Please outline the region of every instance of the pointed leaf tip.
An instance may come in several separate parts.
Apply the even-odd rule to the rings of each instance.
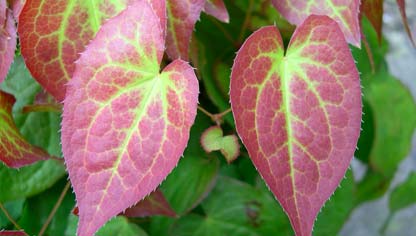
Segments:
[[[0,90],[0,160],[4,162],[8,166],[14,168],[18,168],[27,165],[31,164],[37,161],[42,160],[49,158],[49,155],[43,150],[28,143],[20,133],[14,122],[12,115],[12,107],[15,102],[15,98],[11,95],[4,92]]]
[[[307,18],[311,15],[322,15],[330,17],[336,21],[344,34],[346,41],[357,47],[361,47],[360,41],[361,37],[360,33],[359,14],[360,0],[317,0],[313,1],[295,0],[272,0],[273,4],[280,13],[292,24],[299,25]]]
[[[149,4],[144,1],[137,1],[120,14],[105,23],[79,59],[74,75],[68,86],[66,97],[64,103],[62,127],[62,147],[70,178],[76,195],[80,219],[77,232],[79,236],[91,236],[108,220],[151,193],[166,177],[176,165],[188,142],[190,128],[194,121],[196,115],[198,92],[198,82],[193,69],[188,63],[181,60],[175,60],[159,74],[164,46],[164,39],[159,19]]]
[[[219,20],[225,23],[229,23],[229,15],[223,0],[206,0],[204,8],[204,12],[208,14],[213,16]]]
[[[344,35],[336,22],[325,16],[310,16],[295,30],[285,56],[283,43],[278,30],[274,26],[264,27],[252,34],[239,50],[232,69],[230,91],[230,98],[238,134],[246,147],[253,162],[268,185],[289,216],[293,228],[297,236],[310,236],[315,218],[324,203],[334,191],[343,177],[353,156],[360,130],[361,118],[361,94],[359,76],[348,46],[343,39]]]
[[[199,19],[201,11],[204,9],[205,0],[167,0],[166,3],[168,15],[168,22],[166,44],[166,52],[168,56],[172,59],[180,58],[186,60],[188,59],[189,47],[190,42],[196,21]]]

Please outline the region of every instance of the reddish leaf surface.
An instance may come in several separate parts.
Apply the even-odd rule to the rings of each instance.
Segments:
[[[0,0],[0,84],[4,80],[7,75],[9,69],[12,62],[13,62],[16,45],[16,32],[15,23],[11,12],[7,9],[7,5],[6,0]]]
[[[0,26],[3,26],[0,28],[3,28],[6,18],[7,12],[7,4],[6,0],[0,0]]]
[[[64,102],[62,129],[62,146],[70,178],[76,195],[80,218],[78,229],[78,236],[90,236],[109,219],[136,203],[154,190],[176,165],[187,144],[190,129],[196,114],[198,91],[198,82],[192,68],[184,61],[176,60],[169,65],[159,74],[161,60],[163,55],[164,41],[158,18],[147,2],[138,1],[102,26],[96,37],[79,59],[74,75],[68,86],[67,96]]]
[[[189,47],[190,42],[192,35],[193,30],[196,22],[199,18],[205,3],[205,0],[167,0],[168,24],[168,28],[166,42],[166,51],[168,55],[171,59],[175,59],[180,58],[186,60],[188,59]]]
[[[413,38],[413,36],[408,23],[406,12],[405,0],[396,0],[397,4],[399,8],[403,23],[406,31],[414,47],[416,47],[416,44]]]
[[[175,217],[176,215],[175,211],[173,210],[160,190],[156,190],[156,191],[152,193],[134,206],[127,209],[124,213],[125,216],[132,217],[144,217],[158,215],[162,215],[171,217]]]
[[[166,0],[147,0],[147,1],[152,7],[154,11],[159,18],[161,27],[164,37],[166,36],[167,18],[166,4]]]
[[[343,35],[336,22],[325,16],[311,16],[297,28],[285,53],[281,37],[277,29],[273,26],[262,28],[249,37],[238,53],[232,70],[230,90],[230,99],[238,133],[246,147],[252,160],[264,179],[287,213],[297,236],[310,236],[315,218],[323,204],[334,191],[342,178],[353,156],[360,130],[361,114],[361,96],[359,76],[348,46],[343,39]]]
[[[313,1],[297,0],[272,0],[273,4],[282,15],[290,22],[296,25],[300,24],[309,16],[313,14],[318,15],[325,15],[330,17],[338,23],[345,36],[346,40],[357,47],[360,47],[360,39],[359,12],[360,0],[317,0]]]
[[[5,231],[0,231],[0,236],[27,236],[27,234],[22,230],[3,230]]]
[[[215,17],[219,20],[224,22],[227,23],[229,22],[229,15],[223,0],[207,0],[204,7],[204,12]]]
[[[15,102],[15,98],[13,96],[2,91],[0,91],[0,160],[4,162],[7,166],[11,167],[16,168],[33,163],[40,160],[46,159],[49,157],[48,154],[41,149],[30,144],[25,140],[19,132],[18,128],[15,126],[12,115],[12,107]]]
[[[134,0],[122,0],[118,1],[110,0],[83,1],[79,0],[27,0],[19,18],[19,25],[18,30],[20,37],[21,51],[27,66],[35,79],[50,93],[59,101],[63,101],[65,94],[65,86],[72,76],[75,68],[74,62],[79,58],[79,55],[98,30],[103,21],[115,15],[125,8],[129,2],[134,2]]]
[[[383,7],[383,0],[363,0],[361,6],[361,12],[367,17],[374,28],[378,36],[379,42],[381,42],[382,38],[382,27]]]
[[[135,205],[127,209],[124,213],[119,215],[124,215],[128,217],[145,217],[149,216],[162,215],[171,217],[175,217],[176,215],[175,211],[171,207],[160,190],[156,190],[156,191],[152,193],[139,202]],[[73,214],[77,216],[79,215],[79,211],[78,207],[75,207],[72,212]]]

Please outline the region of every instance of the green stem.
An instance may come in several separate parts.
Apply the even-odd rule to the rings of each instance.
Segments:
[[[55,112],[59,113],[62,112],[62,106],[59,104],[32,104],[34,105],[30,105],[23,107],[22,111],[23,113],[38,112]]]
[[[10,221],[17,230],[21,230],[22,229],[17,223],[11,216],[7,210],[1,202],[0,203],[0,208],[1,210],[9,221]],[[25,234],[27,235],[26,232]]]
[[[394,213],[390,212],[388,216],[384,222],[381,228],[380,229],[380,235],[385,235],[387,228],[391,220],[394,215]]]
[[[248,9],[247,9],[245,17],[240,33],[239,38],[239,42],[242,42],[244,40],[245,32],[248,27],[249,24],[251,20],[251,16],[253,8],[254,2],[254,0],[250,0]]]
[[[70,182],[67,182],[57,201],[54,206],[47,219],[43,225],[38,235],[38,236],[42,236],[45,232],[48,226],[56,213],[62,202],[66,194],[70,187]]]
[[[202,107],[198,105],[198,109],[206,115],[211,118],[211,120],[215,122],[218,125],[220,125],[223,115],[224,116],[233,110],[230,108],[222,112],[217,114],[213,114],[209,112],[205,109]]]

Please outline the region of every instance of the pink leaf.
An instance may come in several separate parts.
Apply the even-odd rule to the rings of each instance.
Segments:
[[[18,129],[15,125],[12,115],[12,108],[15,102],[15,98],[11,95],[4,92],[0,90],[0,156],[0,160],[4,162],[8,167],[18,168],[35,162],[41,160],[49,158],[48,154],[41,149],[32,145],[28,143],[20,133]]]
[[[413,36],[409,26],[406,14],[406,11],[405,0],[396,0],[398,6],[402,19],[404,26],[410,40],[414,47],[416,47],[416,44],[413,38]]]
[[[219,20],[224,22],[227,23],[229,22],[229,15],[223,0],[206,0],[206,2],[204,8],[204,12],[215,17]]]
[[[165,38],[166,33],[167,21],[166,2],[166,0],[146,0],[151,6],[154,11],[159,18],[160,23],[161,27],[164,36]]]
[[[169,57],[172,59],[180,58],[186,60],[188,59],[189,47],[190,42],[192,35],[193,30],[196,22],[199,18],[205,3],[205,0],[167,0],[168,23],[168,27],[166,43],[166,51]]]
[[[26,1],[27,0],[9,0],[10,5],[13,11],[13,15],[16,21],[20,20],[19,19],[20,14],[23,8]]]
[[[135,205],[129,208],[125,211],[124,215],[128,217],[144,217],[158,215],[162,215],[171,217],[175,217],[176,215],[175,211],[171,207],[160,190],[156,190],[156,191],[152,193],[141,201],[140,201]]]
[[[175,60],[159,74],[164,46],[163,34],[158,19],[148,2],[138,1],[103,25],[80,58],[73,77],[68,86],[64,107],[62,126],[62,146],[70,178],[76,195],[80,219],[78,230],[78,236],[90,236],[108,220],[134,204],[153,191],[176,165],[187,144],[190,128],[194,121],[196,113],[198,92],[198,82],[192,68],[185,61]]]
[[[6,20],[7,14],[7,1],[5,0],[0,0],[0,24],[1,28],[3,28],[5,24],[4,24]]]
[[[91,1],[69,0],[27,0],[20,14],[18,30],[20,38],[21,52],[28,68],[34,78],[50,93],[59,101],[62,102],[65,96],[66,85],[71,78],[75,69],[75,62],[90,40],[93,38],[103,22],[109,18],[116,15],[128,5],[137,0],[120,0],[116,1],[100,0]]]
[[[16,46],[16,32],[15,23],[11,12],[7,9],[7,5],[6,0],[0,0],[0,84],[6,77],[9,69],[14,58],[14,54]]]
[[[360,0],[317,0],[313,1],[297,0],[272,0],[273,4],[282,15],[290,22],[296,25],[300,24],[309,16],[313,14],[316,15],[325,15],[330,17],[338,23],[345,36],[346,40],[357,47],[360,47],[360,37],[359,12]]]
[[[353,156],[360,130],[361,114],[361,93],[358,73],[348,46],[343,39],[343,35],[336,22],[325,16],[311,16],[296,29],[286,52],[279,32],[274,26],[264,27],[252,34],[246,41],[238,53],[232,69],[230,92],[231,103],[238,133],[247,149],[250,157],[267,184],[287,213],[297,236],[310,236],[315,218],[323,204],[334,191],[342,178]]]

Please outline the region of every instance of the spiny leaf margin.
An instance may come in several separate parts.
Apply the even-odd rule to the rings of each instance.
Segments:
[[[238,53],[233,66],[230,89],[230,99],[238,133],[247,149],[250,157],[264,179],[287,213],[297,236],[310,236],[313,224],[317,214],[324,203],[335,190],[343,176],[353,156],[360,130],[361,114],[361,94],[359,76],[347,44],[342,42],[344,37],[336,22],[325,16],[309,16],[296,30],[285,55],[282,39],[278,31],[274,26],[264,27],[252,34],[246,41]]]
[[[176,60],[170,64],[159,75],[159,65],[163,57],[164,41],[159,18],[148,3],[144,1],[138,1],[120,14],[105,23],[77,62],[76,71],[68,86],[67,96],[64,102],[62,129],[62,146],[70,178],[75,191],[79,210],[80,221],[77,232],[79,236],[91,235],[108,220],[151,193],[176,165],[186,146],[189,136],[189,130],[195,119],[198,93],[198,83],[192,67],[182,60]]]

